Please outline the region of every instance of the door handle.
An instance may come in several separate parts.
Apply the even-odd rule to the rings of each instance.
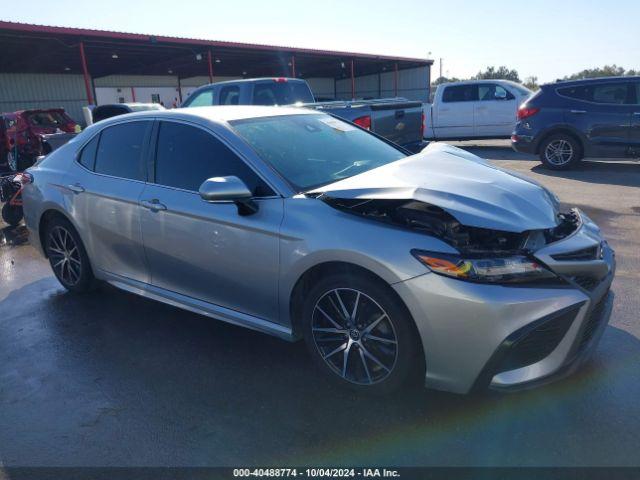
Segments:
[[[76,184],[71,184],[67,185],[67,188],[72,192],[75,194],[77,194],[81,193],[85,191],[85,188],[81,185],[78,183],[74,183]]]
[[[586,111],[582,110],[570,110],[570,113],[575,114],[583,114],[587,113]]]
[[[403,110],[399,110],[395,112],[395,118],[400,119],[398,118],[403,118],[405,114],[405,111]]]
[[[153,199],[151,200],[144,200],[140,202],[140,205],[145,208],[152,211],[157,212],[157,211],[166,210],[167,208],[164,204],[160,203],[158,199]]]

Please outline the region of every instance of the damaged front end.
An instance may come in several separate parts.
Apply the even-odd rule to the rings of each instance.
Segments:
[[[439,238],[463,254],[507,254],[532,252],[547,244],[563,239],[578,229],[580,219],[576,211],[558,214],[558,224],[554,228],[535,230],[526,230],[522,232],[511,232],[463,225],[450,214],[440,207],[414,200],[388,199],[346,199],[330,197],[327,193],[317,197],[333,207],[342,211],[417,231]]]
[[[559,281],[557,276],[533,257],[533,252],[549,244],[567,237],[578,229],[580,222],[579,214],[575,211],[558,214],[558,224],[553,228],[512,232],[463,225],[452,215],[440,207],[415,200],[385,199],[352,199],[334,198],[324,193],[317,197],[332,207],[344,212],[419,232],[442,240],[457,250],[459,254],[448,254],[415,249],[410,253],[433,272],[446,276],[470,281],[488,283],[514,283],[544,281],[548,282]]]

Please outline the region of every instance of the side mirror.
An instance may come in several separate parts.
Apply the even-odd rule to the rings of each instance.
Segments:
[[[202,199],[208,202],[234,202],[238,207],[238,213],[241,215],[249,215],[257,212],[258,208],[257,204],[252,199],[252,193],[243,181],[235,176],[227,176],[225,177],[216,177],[205,180],[199,188],[199,194]]]
[[[507,95],[506,91],[502,90],[496,90],[494,96],[496,100],[505,100],[507,99]]]

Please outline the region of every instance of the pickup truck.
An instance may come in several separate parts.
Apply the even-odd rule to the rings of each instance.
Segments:
[[[353,123],[393,142],[413,152],[421,150],[425,145],[423,141],[423,114],[422,103],[401,98],[394,98],[367,100],[316,102],[309,86],[303,79],[281,78],[261,78],[227,81],[203,86],[195,90],[183,103],[180,107],[192,107],[218,105],[291,105],[320,110]]]
[[[456,140],[510,138],[516,124],[518,107],[534,92],[517,83],[505,80],[475,80],[460,82],[444,83],[437,86],[432,103],[425,113],[424,137],[428,140]]]

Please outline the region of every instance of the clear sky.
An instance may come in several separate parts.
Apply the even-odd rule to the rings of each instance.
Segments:
[[[233,0],[29,0],[21,2],[5,0],[0,3],[11,8],[0,8],[0,19],[21,22],[212,39],[430,58],[435,60],[433,78],[438,75],[438,59],[443,57],[443,75],[467,77],[490,65],[516,68],[522,79],[533,74],[541,81],[550,81],[586,68],[615,63],[628,69],[640,69],[640,0],[532,0],[528,1],[416,0]]]

